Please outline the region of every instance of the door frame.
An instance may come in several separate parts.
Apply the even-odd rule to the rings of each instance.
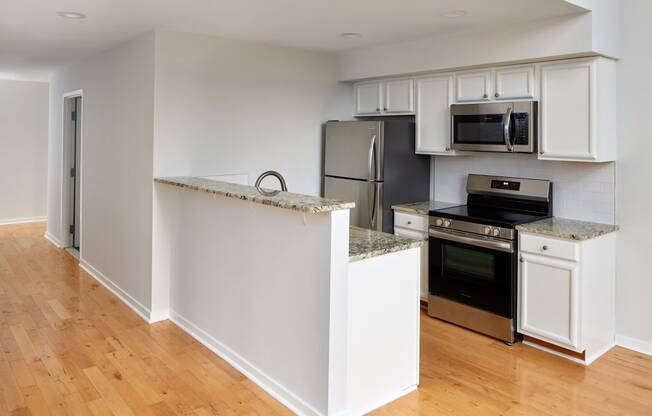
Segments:
[[[72,207],[70,206],[71,196],[71,188],[69,179],[74,155],[70,154],[71,143],[69,135],[66,134],[66,119],[67,115],[66,106],[67,100],[74,98],[81,98],[81,114],[79,134],[80,136],[79,158],[79,165],[76,173],[78,177],[79,195],[79,228],[79,244],[80,256],[83,249],[82,238],[83,209],[82,205],[83,185],[83,168],[84,108],[83,89],[79,89],[62,94],[62,114],[61,118],[62,122],[61,149],[61,200],[61,230],[62,236],[61,240],[63,248],[70,248],[74,246],[74,237],[68,231],[72,221],[69,214]]]

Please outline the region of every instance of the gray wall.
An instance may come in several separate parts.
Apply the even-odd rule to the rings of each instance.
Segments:
[[[0,80],[0,194],[0,224],[5,223],[43,219],[46,215],[47,152],[48,144],[48,105],[49,87],[48,83],[7,80]]]

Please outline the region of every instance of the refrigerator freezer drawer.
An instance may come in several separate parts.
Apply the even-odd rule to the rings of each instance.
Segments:
[[[336,178],[326,176],[324,179],[324,191],[325,197],[348,201],[354,201],[356,205],[350,212],[350,225],[382,231],[383,227],[383,183],[348,179]]]

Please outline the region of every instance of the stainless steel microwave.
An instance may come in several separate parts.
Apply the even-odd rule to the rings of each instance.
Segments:
[[[517,101],[515,102],[501,102],[466,104],[453,104],[450,109],[451,117],[451,146],[453,150],[469,151],[502,152],[533,153],[537,151],[537,123],[538,103],[534,101]]]

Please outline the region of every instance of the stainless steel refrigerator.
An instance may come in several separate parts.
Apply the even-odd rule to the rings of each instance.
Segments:
[[[351,225],[393,233],[393,215],[391,206],[395,204],[425,201],[429,200],[430,157],[415,154],[414,122],[403,120],[389,120],[387,121],[333,121],[326,123],[324,154],[324,197],[332,198],[355,202],[356,206],[351,212]]]

